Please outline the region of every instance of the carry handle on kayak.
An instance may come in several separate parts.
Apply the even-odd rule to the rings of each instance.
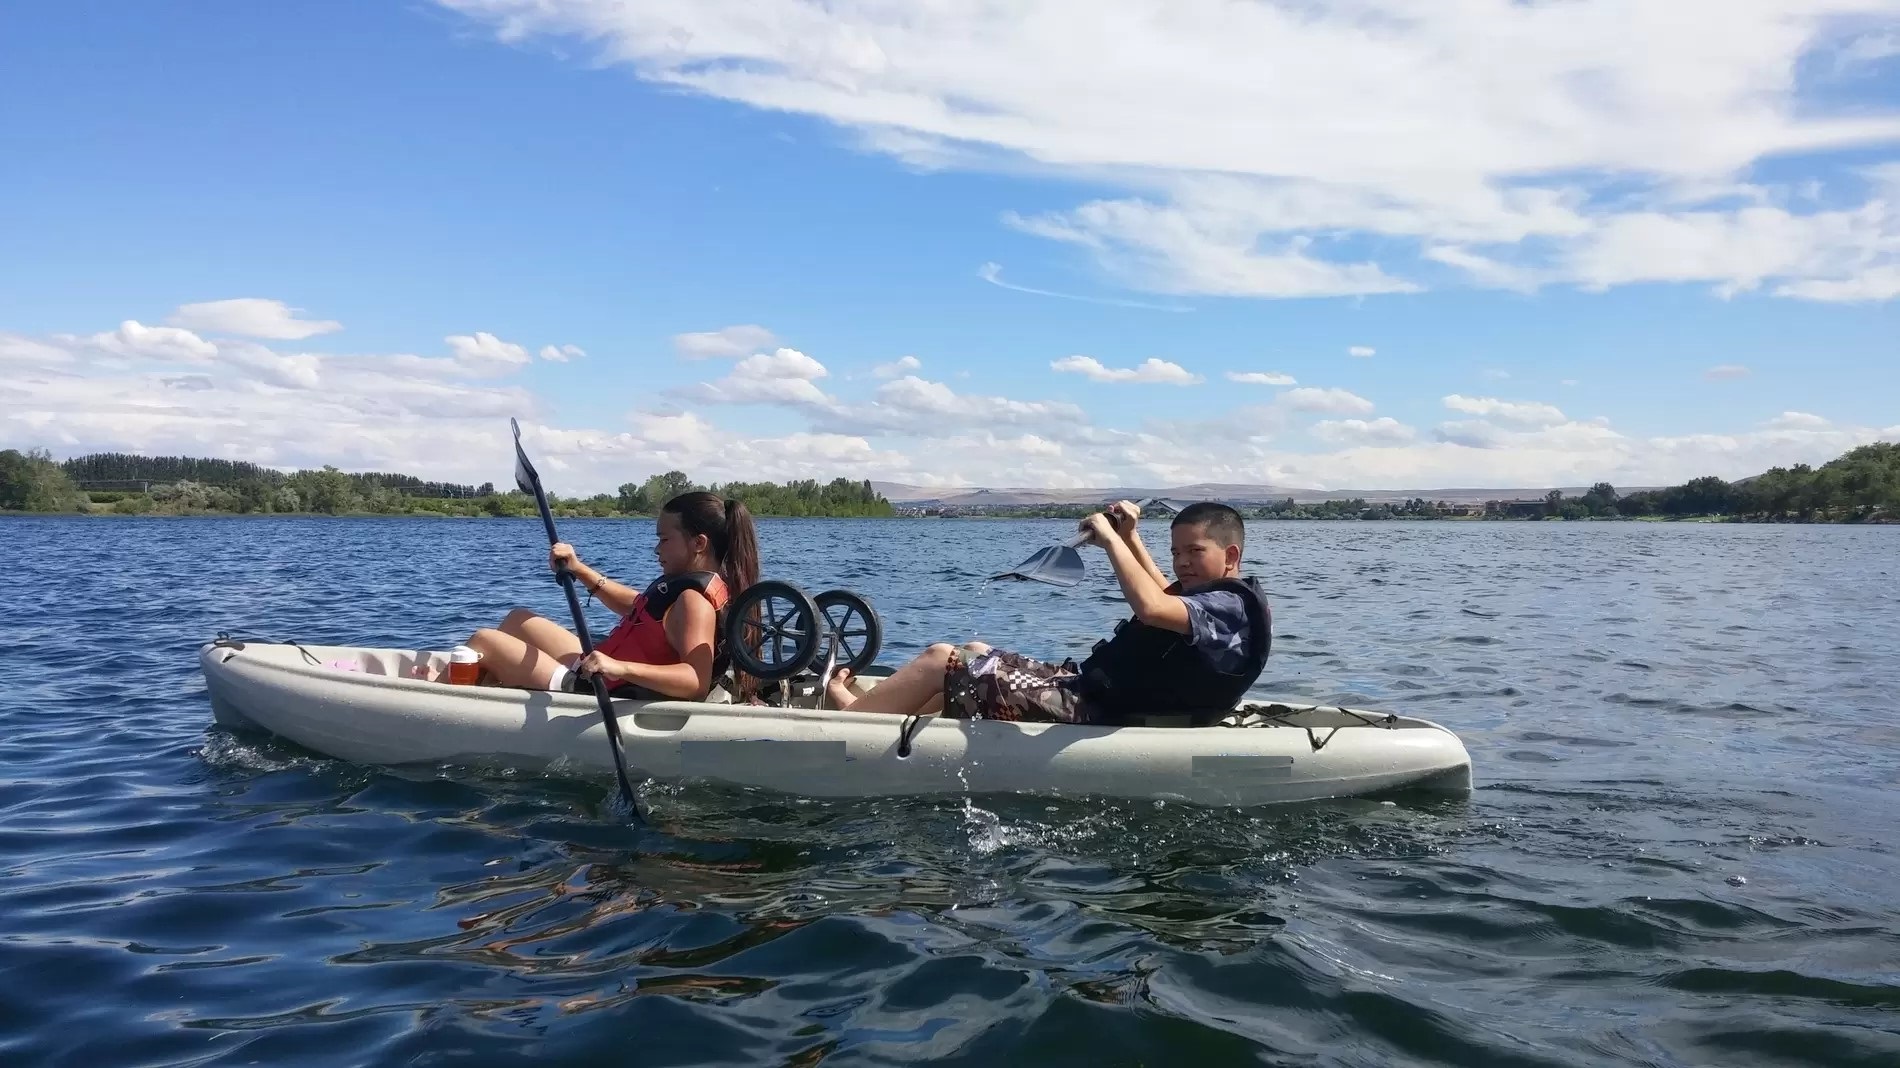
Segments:
[[[621,795],[636,818],[640,817],[639,808],[626,773],[620,732],[604,678],[597,674],[589,677],[608,737],[615,771]],[[510,417],[516,455],[516,482],[521,491],[534,495],[551,546],[559,540],[546,496],[537,473],[527,457],[521,443],[518,422]],[[574,583],[574,577],[564,564],[558,570],[556,576],[565,593],[584,657],[593,651],[592,640]]]

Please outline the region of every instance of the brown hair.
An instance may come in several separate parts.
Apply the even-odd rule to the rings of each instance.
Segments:
[[[681,526],[688,536],[706,535],[712,554],[719,560],[722,575],[731,597],[737,598],[759,580],[759,555],[756,531],[751,515],[742,502],[721,497],[706,490],[677,495],[665,503],[663,511],[677,516]]]
[[[759,580],[760,565],[756,529],[749,511],[741,501],[722,498],[708,491],[694,491],[675,496],[665,503],[662,511],[675,515],[688,536],[706,535],[713,555],[717,558],[729,597],[736,599]],[[758,681],[733,666],[732,673],[739,687],[741,700],[749,699],[758,693]],[[755,605],[748,614],[755,625],[750,631],[756,635],[759,610]],[[723,658],[715,657],[715,675]],[[715,648],[724,637],[715,635]]]

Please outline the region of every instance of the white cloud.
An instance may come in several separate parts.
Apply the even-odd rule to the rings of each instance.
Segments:
[[[913,355],[905,355],[898,360],[878,365],[873,368],[874,378],[886,379],[908,374],[919,370],[922,366],[921,360]]]
[[[1505,370],[1497,368],[1485,368],[1478,373],[1480,378],[1487,381],[1499,381],[1511,379],[1511,373]]]
[[[1319,421],[1310,429],[1313,436],[1322,441],[1337,445],[1397,445],[1413,441],[1417,435],[1415,429],[1388,416],[1369,421],[1357,419]]]
[[[1900,296],[1900,266],[1871,267],[1853,276],[1837,279],[1815,279],[1786,283],[1777,288],[1776,294],[1821,302],[1848,303],[1888,301]]]
[[[122,356],[189,362],[205,362],[215,358],[218,347],[188,330],[175,327],[148,327],[134,320],[124,320],[115,331],[98,333],[83,341],[102,351]]]
[[[686,359],[736,358],[760,351],[775,344],[776,339],[772,332],[759,325],[733,325],[715,331],[677,334],[672,339],[677,352]]]
[[[1889,299],[1900,258],[1900,210],[1888,194],[1821,160],[1841,150],[1883,149],[1900,136],[1900,116],[1878,78],[1810,78],[1817,59],[1855,70],[1890,58],[1892,0],[1677,0],[1668,4],[1361,1],[1341,4],[1037,0],[1020,4],[665,0],[633,5],[581,0],[437,0],[488,24],[509,41],[556,37],[659,85],[773,112],[814,116],[856,133],[862,146],[914,165],[1065,177],[1117,191],[1085,204],[1005,220],[1023,231],[1086,248],[1112,278],[1159,293],[1289,297],[1413,292],[1441,278],[1509,289],[1672,282],[1811,300]],[[1806,167],[1784,187],[1748,185],[1767,160]]]
[[[1543,282],[1537,271],[1513,266],[1456,245],[1438,245],[1425,248],[1424,258],[1459,269],[1473,282],[1484,287],[1526,293],[1535,291]]]
[[[1230,372],[1225,373],[1226,378],[1237,383],[1272,386],[1289,386],[1297,384],[1293,376],[1278,372]]]
[[[1832,423],[1827,419],[1815,414],[1797,411],[1785,411],[1764,424],[1770,428],[1783,429],[1812,429],[1829,427]]]
[[[1347,390],[1336,388],[1299,387],[1280,394],[1275,401],[1292,410],[1306,412],[1321,412],[1340,415],[1359,415],[1371,413],[1375,407],[1372,402]]]
[[[1095,201],[1068,212],[1029,217],[1006,213],[1004,221],[1023,232],[1095,250],[1106,269],[1130,286],[1174,295],[1246,296],[1290,298],[1418,292],[1419,285],[1390,275],[1374,262],[1336,263],[1308,254],[1314,240],[1305,236],[1288,237],[1262,250],[1262,235],[1217,206],[1163,207],[1141,201]]]
[[[106,450],[220,456],[276,465],[405,471],[423,477],[506,484],[511,467],[506,418],[517,415],[556,493],[596,493],[656,470],[678,467],[701,479],[870,478],[938,485],[1099,486],[1217,481],[1331,489],[1427,490],[1439,486],[1656,485],[1712,473],[1730,479],[1793,463],[1820,464],[1861,443],[1900,439],[1900,428],[1838,424],[1812,412],[1756,412],[1731,433],[1646,437],[1624,435],[1605,420],[1574,421],[1537,402],[1461,397],[1448,408],[1464,417],[1422,433],[1389,417],[1371,418],[1371,402],[1343,390],[1293,389],[1258,404],[1183,422],[1099,428],[1073,403],[963,393],[913,375],[882,382],[862,403],[827,397],[816,384],[831,381],[820,361],[786,348],[739,360],[711,388],[735,402],[744,391],[808,417],[809,428],[766,435],[712,406],[685,412],[637,412],[611,427],[552,427],[541,398],[517,386],[472,376],[458,359],[376,354],[333,356],[281,351],[248,341],[210,342],[144,328],[83,335],[0,334],[0,440],[16,447],[48,446],[60,455]],[[1330,415],[1297,432],[1314,411]]]
[[[235,342],[220,346],[220,356],[229,364],[248,369],[258,380],[287,389],[315,390],[321,383],[324,358],[313,354],[280,354],[262,345],[248,342]]]
[[[477,332],[472,335],[453,335],[444,338],[458,363],[476,373],[505,373],[530,363],[531,359],[526,349],[520,345],[504,341],[487,332]]]
[[[1567,422],[1567,418],[1561,410],[1546,403],[1526,401],[1509,401],[1488,397],[1467,397],[1457,393],[1443,397],[1443,403],[1447,409],[1490,418],[1502,419],[1510,422],[1541,425],[1553,425]]]
[[[1709,368],[1704,373],[1704,378],[1711,381],[1734,380],[1748,377],[1751,373],[1748,367],[1734,364],[1724,364]]]
[[[543,347],[539,352],[540,358],[545,361],[558,362],[568,362],[574,359],[585,358],[586,352],[578,346],[567,344],[559,346],[549,345]]]
[[[840,425],[899,431],[921,435],[942,434],[969,427],[1022,426],[1035,427],[1043,434],[1071,435],[1087,430],[1087,413],[1070,402],[1026,401],[997,396],[961,394],[942,383],[909,375],[881,384],[870,405],[841,408],[838,413]]]
[[[1349,356],[1357,358],[1368,358],[1374,356],[1376,351],[1374,348],[1367,346],[1359,346],[1355,345],[1348,348],[1347,352]]]
[[[1567,378],[1560,381],[1560,386],[1567,387],[1573,387],[1579,384],[1579,379]]]
[[[1050,367],[1057,372],[1080,374],[1096,382],[1127,382],[1180,385],[1192,385],[1202,382],[1203,378],[1174,363],[1151,357],[1134,368],[1109,368],[1091,356],[1071,355],[1051,362]]]
[[[72,363],[74,358],[66,348],[21,335],[8,333],[0,333],[0,367],[54,367]]]
[[[205,333],[224,334],[279,340],[298,340],[341,330],[342,324],[332,320],[311,320],[298,318],[301,309],[294,309],[277,300],[258,298],[238,298],[181,305],[167,320],[171,325]]]
[[[793,348],[780,348],[770,353],[757,353],[738,361],[728,375],[714,382],[701,384],[681,391],[687,396],[705,403],[726,404],[763,404],[832,411],[837,403],[816,385],[814,381],[828,376],[829,372],[820,362]]]

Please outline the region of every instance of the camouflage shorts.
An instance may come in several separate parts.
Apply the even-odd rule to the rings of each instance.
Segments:
[[[991,651],[966,663],[960,652],[953,653],[946,668],[944,688],[944,716],[948,718],[1073,723],[1094,722],[1092,713],[1075,689],[1076,668],[1074,664],[1050,665],[1012,652]]]

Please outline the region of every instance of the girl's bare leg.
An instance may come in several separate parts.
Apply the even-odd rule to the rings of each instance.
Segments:
[[[569,665],[580,657],[582,651],[579,639],[564,626],[525,608],[516,608],[507,615],[498,628],[500,632],[520,639]]]
[[[472,635],[466,644],[480,653],[486,674],[500,686],[545,690],[549,689],[555,669],[567,666],[562,660],[516,636],[494,629],[485,628]]]
[[[556,667],[571,667],[581,656],[581,646],[578,638],[562,626],[525,608],[516,608],[507,615],[498,628],[485,628],[476,632],[465,644],[480,653],[486,674],[498,685],[548,690]]]

